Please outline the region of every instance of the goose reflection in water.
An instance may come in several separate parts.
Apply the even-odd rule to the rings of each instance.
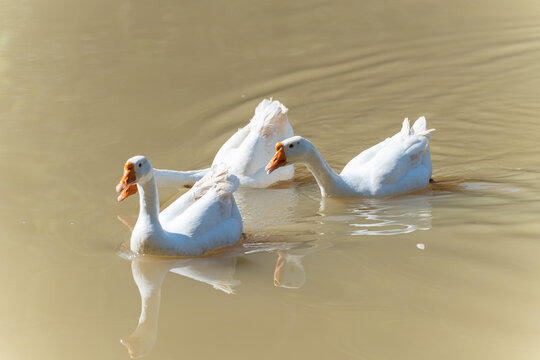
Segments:
[[[319,213],[322,217],[325,228],[324,233],[338,232],[350,235],[399,235],[421,230],[428,230],[432,228],[432,202],[437,199],[451,197],[462,191],[473,191],[477,193],[481,191],[498,191],[499,197],[501,191],[509,193],[517,192],[521,189],[514,186],[509,186],[473,179],[453,179],[447,178],[433,183],[428,189],[392,198],[344,199],[323,198],[320,203]]]
[[[499,197],[501,190],[510,193],[519,192],[519,188],[473,179],[458,179],[446,178],[446,179],[433,182],[428,189],[400,196],[387,198],[345,199],[321,198],[318,214],[322,216],[322,222],[325,234],[336,233],[352,235],[394,235],[405,234],[420,230],[428,230],[432,228],[432,202],[436,199],[451,197],[463,191],[474,191],[485,190],[498,191]]]
[[[306,276],[302,261],[305,256],[313,252],[320,251],[331,246],[331,243],[320,240],[316,241],[298,243],[287,250],[279,250],[275,251],[278,256],[274,271],[274,286],[283,288],[294,289],[299,289],[306,283]]]
[[[137,326],[130,336],[120,341],[126,347],[131,358],[139,358],[149,354],[156,343],[162,283],[166,275],[169,271],[210,285],[217,289],[230,294],[234,292],[233,288],[241,282],[233,279],[236,265],[237,257],[231,256],[177,259],[167,259],[154,257],[140,256],[132,259],[131,263],[133,278],[139,290],[141,298],[141,312]]]
[[[148,256],[132,256],[123,253],[119,254],[125,258],[131,260],[132,274],[141,296],[141,311],[137,327],[129,336],[120,341],[126,347],[131,358],[139,358],[149,355],[155,344],[157,338],[158,322],[162,284],[167,273],[171,272],[210,285],[215,289],[230,294],[235,294],[235,289],[241,282],[234,278],[238,257],[263,252],[278,252],[278,259],[274,273],[274,286],[298,289],[305,283],[306,276],[300,260],[308,253],[319,250],[328,246],[316,241],[291,243],[285,242],[248,242],[223,251],[223,253],[211,256],[191,258],[168,258]]]
[[[347,230],[342,232],[351,235],[394,235],[410,233],[419,230],[431,230],[432,210],[431,202],[434,196],[430,191],[424,191],[420,193],[391,198],[375,199],[355,199],[339,200],[330,198],[322,199],[318,213],[323,217],[323,222],[327,224],[338,223],[347,225]]]

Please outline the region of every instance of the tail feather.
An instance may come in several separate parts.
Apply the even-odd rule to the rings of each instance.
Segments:
[[[420,116],[415,122],[412,129],[414,134],[418,134],[421,132],[426,131],[427,127],[426,122],[426,120],[424,116]]]
[[[427,129],[427,125],[426,120],[424,116],[420,116],[415,122],[411,129],[407,118],[405,120],[403,124],[402,131],[401,129],[402,134],[412,135],[425,136],[429,136],[430,133],[436,129]],[[407,125],[407,129],[405,129],[405,124]]]
[[[411,134],[410,124],[408,118],[405,118],[402,124],[402,128],[400,132],[403,137],[407,136]]]
[[[255,113],[250,122],[251,129],[261,134],[261,136],[266,137],[270,136],[274,130],[274,126],[279,126],[283,120],[287,120],[287,115],[288,109],[278,101],[272,101],[272,99],[265,99],[255,108]]]

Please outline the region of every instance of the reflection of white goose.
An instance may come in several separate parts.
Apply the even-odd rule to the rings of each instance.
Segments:
[[[304,255],[295,255],[282,252],[278,252],[278,257],[275,268],[274,275],[274,286],[279,287],[297,289],[303,286],[306,280],[305,271],[301,261]]]
[[[240,281],[234,279],[234,275],[236,268],[237,257],[227,256],[223,256],[219,257],[213,257],[197,259],[190,259],[190,262],[185,262],[180,266],[176,266],[169,271],[213,286],[214,289],[223,291],[228,294],[234,294],[234,287],[240,284]]]
[[[162,283],[168,271],[199,281],[206,283],[217,289],[230,294],[234,292],[233,288],[241,282],[233,279],[236,266],[237,257],[225,256],[221,257],[213,257],[182,259],[172,259],[137,257],[132,261],[132,271],[134,280],[139,290],[141,298],[141,312],[137,326],[130,336],[120,341],[127,348],[131,358],[138,358],[149,354],[156,343]]]
[[[192,258],[163,258],[147,256],[133,256],[129,253],[121,254],[122,257],[128,258],[132,257],[132,274],[139,291],[141,299],[141,311],[136,329],[126,338],[120,341],[127,349],[131,358],[138,358],[148,355],[154,346],[157,338],[158,322],[162,284],[167,273],[172,272],[210,285],[215,289],[222,291],[228,294],[233,294],[240,281],[234,279],[238,257],[263,252],[278,252],[278,259],[274,273],[274,286],[296,289],[301,287],[304,283],[306,278],[301,260],[306,254],[323,249],[331,245],[327,242],[314,241],[293,243],[283,242],[246,243],[241,246],[229,248],[227,252],[219,256],[215,256]]]
[[[213,165],[223,163],[227,165],[232,173],[240,179],[240,186],[247,187],[262,188],[267,187],[279,181],[291,179],[294,175],[294,165],[287,166],[268,176],[264,168],[273,155],[275,143],[294,135],[292,127],[288,121],[287,114],[288,109],[278,101],[264,99],[256,108],[254,115],[250,122],[230,137],[222,146],[217,153],[213,161]],[[155,176],[158,187],[173,187],[180,188],[184,186],[191,185],[204,176],[208,170],[183,171],[163,170],[155,169]]]
[[[321,250],[329,247],[332,245],[328,242],[316,241],[310,241],[285,251],[281,250],[277,251],[278,257],[275,267],[274,274],[274,285],[277,287],[292,289],[299,289],[306,283],[306,276],[302,260],[305,256],[312,252]]]
[[[344,224],[348,227],[343,231],[353,235],[390,235],[410,233],[419,230],[427,230],[431,229],[432,209],[430,201],[432,197],[425,194],[412,194],[397,198],[385,199],[363,199],[343,201],[338,201],[334,199],[323,198],[319,212],[322,214],[326,223]]]

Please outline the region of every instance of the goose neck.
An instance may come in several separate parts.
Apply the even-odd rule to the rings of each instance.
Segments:
[[[348,188],[344,181],[342,179],[330,166],[315,147],[313,145],[308,153],[305,161],[307,168],[311,171],[317,182],[320,188],[322,197],[338,195]]]
[[[140,204],[140,208],[138,221],[143,220],[149,221],[149,222],[154,224],[159,223],[159,201],[157,188],[156,183],[153,177],[151,179],[143,183],[138,183],[137,185],[139,194]]]

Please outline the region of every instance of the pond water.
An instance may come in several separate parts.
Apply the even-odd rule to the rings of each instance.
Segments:
[[[0,0],[0,152],[4,168],[0,190],[0,273],[3,289],[0,304],[0,358],[5,359],[129,359],[129,355],[157,359],[537,359],[540,355],[540,173],[540,3],[536,1],[433,1],[429,0],[220,2],[156,1]],[[207,167],[223,142],[250,119],[256,104],[270,95],[286,104],[295,133],[311,140],[335,169],[340,170],[356,153],[399,131],[403,118],[425,116],[432,132],[431,147],[435,184],[423,191],[390,199],[322,200],[314,179],[299,165],[296,181],[263,190],[241,190],[236,194],[250,242],[207,259],[129,259],[121,252],[139,207],[135,196],[118,205],[114,188],[127,158],[144,153],[156,167],[189,170]],[[159,192],[164,204],[179,195],[171,189]]]

